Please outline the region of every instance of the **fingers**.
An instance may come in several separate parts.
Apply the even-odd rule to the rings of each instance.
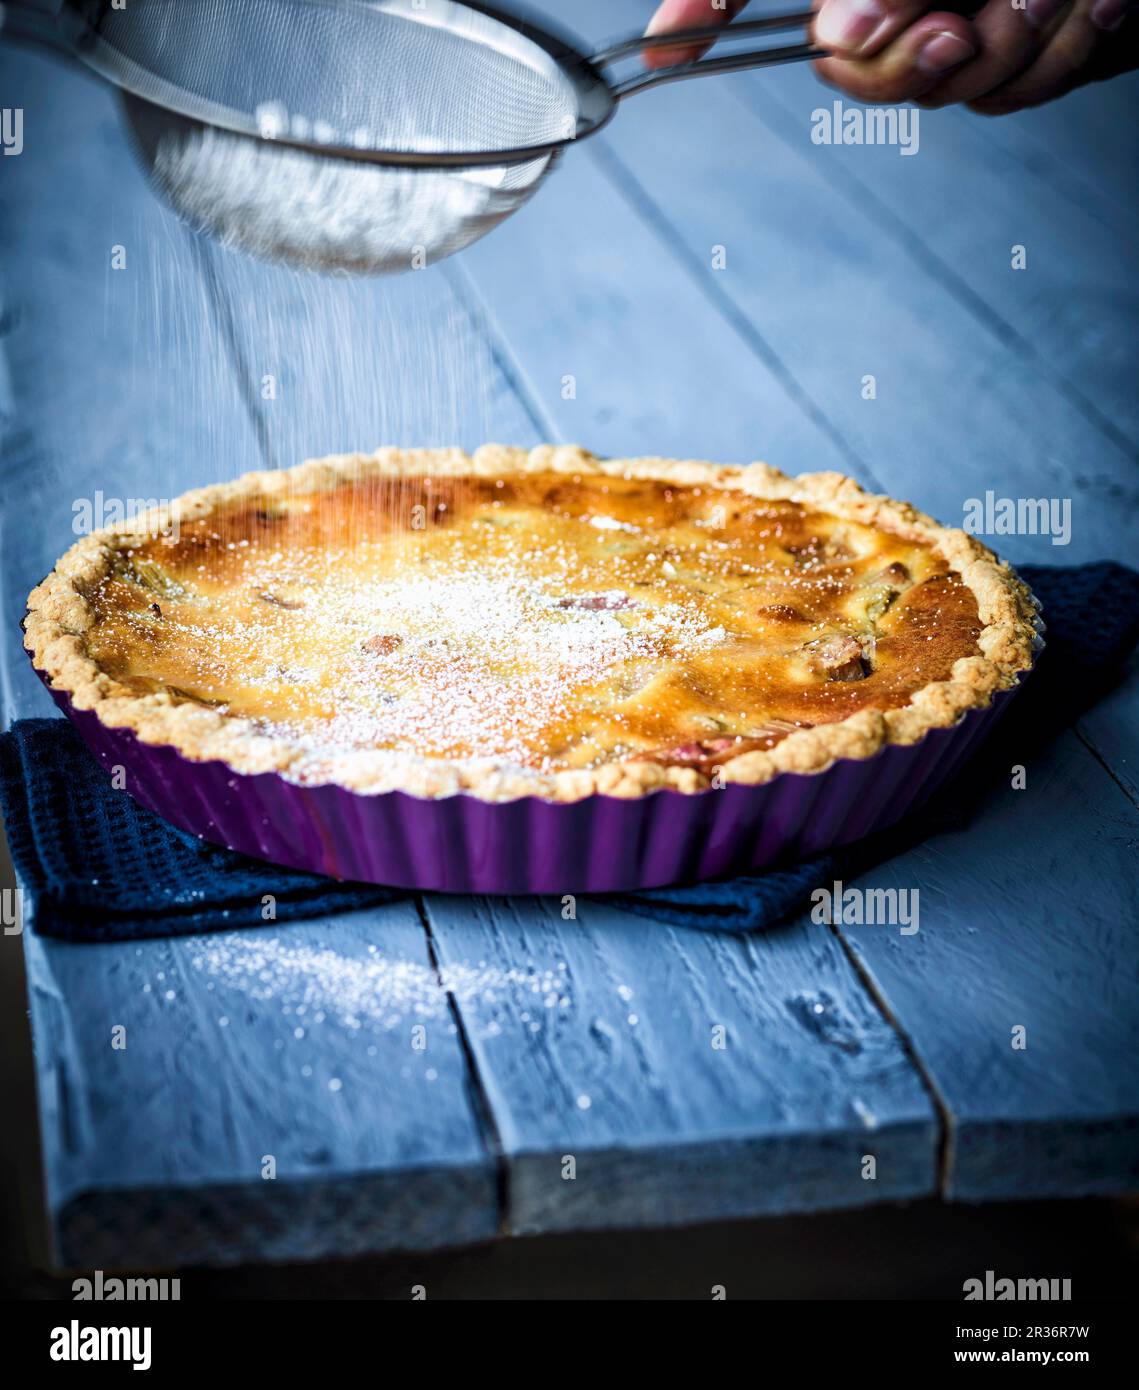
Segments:
[[[1065,14],[1057,26],[1053,27],[1033,61],[1010,79],[969,100],[970,109],[989,115],[1004,114],[1057,98],[1087,78],[1090,62],[1103,36],[1103,31],[1094,21],[1094,6],[1081,5]]]
[[[920,0],[823,0],[814,20],[813,37],[817,44],[841,56],[866,58],[880,51],[929,7]]]
[[[935,12],[917,19],[877,53],[867,59],[831,55],[815,64],[816,71],[824,79],[861,101],[873,104],[885,104],[913,100],[936,88],[952,72],[973,60],[979,52],[979,45],[970,22],[962,17],[945,12]]]
[[[1090,19],[1093,25],[1104,32],[1113,32],[1122,25],[1129,12],[1135,8],[1134,0],[1095,0],[1090,9]]]
[[[974,59],[958,68],[934,88],[923,94],[923,105],[938,107],[954,103],[974,100],[1011,80],[1033,63],[1047,41],[1047,35],[1058,18],[1067,8],[1067,0],[1030,0],[1033,9],[1014,10],[1007,0],[990,0],[972,20],[974,32],[979,40],[979,51]]]
[[[819,76],[860,101],[873,104],[914,101],[931,108],[963,101],[979,112],[994,115],[1049,100],[1086,81],[1139,66],[1139,23],[1133,23],[1139,0],[1021,0],[1022,8],[1007,0],[990,0],[971,20],[946,12],[922,13],[927,0],[812,0],[816,10],[811,37],[830,53],[814,65]],[[663,0],[646,33],[659,34],[689,27],[728,22],[744,8],[747,0]],[[646,51],[645,64],[656,68],[699,58],[707,46]]]
[[[663,0],[646,28],[646,35],[654,36],[684,29],[729,23],[746,5],[747,0],[727,0],[723,7],[713,5],[711,0]],[[644,62],[650,68],[659,68],[683,62],[695,61],[707,51],[708,45],[688,47],[664,47],[644,50]]]

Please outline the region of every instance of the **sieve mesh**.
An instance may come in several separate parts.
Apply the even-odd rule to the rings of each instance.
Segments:
[[[544,48],[469,6],[445,0],[381,0],[134,0],[123,10],[93,0],[86,8],[88,61],[120,86],[140,152],[158,188],[184,219],[231,247],[316,270],[388,273],[428,264],[461,249],[506,218],[532,194],[557,157],[545,154],[519,162],[448,168],[409,168],[358,162],[290,146],[282,141],[400,153],[496,152],[563,139],[575,131],[578,95],[572,81]]]
[[[232,245],[313,268],[382,272],[413,268],[462,248],[491,229],[532,195],[567,143],[601,129],[624,96],[670,80],[816,57],[820,51],[809,42],[674,65],[612,85],[601,69],[644,49],[643,35],[586,58],[564,41],[468,0],[129,0],[53,0],[64,45],[121,89],[139,147],[156,182],[184,218]],[[738,35],[800,27],[812,17],[802,12],[739,22],[728,32]],[[719,26],[669,36],[668,45],[723,36]]]
[[[421,9],[406,0],[176,0],[134,0],[122,10],[99,5],[92,57],[117,81],[140,97],[191,117],[248,131],[381,151],[416,152],[507,150],[559,139],[572,134],[577,113],[577,93],[561,68],[543,49],[489,17],[451,0],[423,0]]]

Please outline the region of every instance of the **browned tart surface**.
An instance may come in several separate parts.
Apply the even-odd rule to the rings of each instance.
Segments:
[[[285,486],[225,489],[181,518],[176,538],[122,534],[103,546],[102,562],[72,581],[83,602],[82,651],[113,700],[203,711],[238,724],[259,747],[287,748],[289,774],[306,781],[336,780],[346,760],[377,753],[464,767],[498,768],[562,796],[604,788],[606,765],[638,765],[641,790],[666,782],[693,791],[745,754],[768,754],[793,734],[909,707],[916,694],[985,667],[986,584],[968,583],[954,562],[988,556],[975,542],[944,546],[933,523],[891,527],[861,499],[758,495],[745,471],[695,465],[598,473],[551,451],[520,468],[414,469],[415,455],[395,470],[345,467]],[[1024,622],[1023,596],[1010,578],[1008,616]],[[988,690],[1010,681],[998,670],[988,677]],[[1024,630],[1012,664],[1024,666]]]

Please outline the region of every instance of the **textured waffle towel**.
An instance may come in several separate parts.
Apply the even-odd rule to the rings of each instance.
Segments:
[[[12,857],[30,901],[25,912],[40,933],[88,941],[182,934],[262,924],[266,896],[273,898],[273,921],[306,918],[407,898],[401,890],[349,884],[264,863],[203,842],[176,829],[114,789],[65,719],[21,720],[0,740],[0,803]],[[984,752],[924,813],[904,826],[789,868],[718,882],[609,897],[612,904],[670,924],[715,930],[752,931],[768,927],[806,905],[814,888],[845,880],[938,831],[964,824],[988,772],[1025,761],[1031,750],[1066,727],[1111,684],[1139,637],[1139,574],[1119,565],[1104,563],[1066,569],[1024,567],[1021,572],[1044,605],[1047,646],[1032,677]]]

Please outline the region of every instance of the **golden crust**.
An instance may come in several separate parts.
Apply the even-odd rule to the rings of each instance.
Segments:
[[[157,534],[237,501],[328,490],[347,480],[369,477],[496,476],[543,471],[639,478],[742,491],[755,497],[799,502],[935,548],[973,593],[983,627],[976,643],[981,654],[958,659],[951,677],[919,688],[906,706],[881,712],[865,708],[845,719],[794,732],[768,750],[726,754],[717,782],[759,785],[784,772],[821,772],[838,758],[869,758],[887,744],[912,744],[930,730],[954,725],[966,711],[987,706],[995,690],[1010,688],[1031,665],[1038,642],[1035,603],[1022,581],[987,548],[962,531],[941,526],[908,504],[864,492],[854,481],[829,471],[792,478],[762,463],[741,467],[654,458],[603,461],[577,447],[542,445],[530,451],[488,444],[470,456],[459,450],[379,450],[371,455],[349,454],[313,460],[285,472],[251,472],[233,482],[199,489],[129,521],[85,536],[62,557],[52,574],[29,595],[24,641],[36,668],[79,709],[91,711],[108,727],[130,729],[145,743],[171,745],[191,760],[221,760],[240,773],[289,772],[298,751],[290,741],[260,734],[247,719],[178,701],[165,691],[142,695],[121,685],[93,662],[84,640],[95,616],[85,594],[106,576],[117,554],[134,538]],[[665,787],[691,794],[709,788],[711,778],[701,770],[636,760],[545,773],[476,759],[457,762],[393,752],[352,752],[330,762],[325,780],[369,795],[397,789],[430,799],[462,792],[490,801],[507,801],[530,795],[571,802],[595,793],[631,799]]]

